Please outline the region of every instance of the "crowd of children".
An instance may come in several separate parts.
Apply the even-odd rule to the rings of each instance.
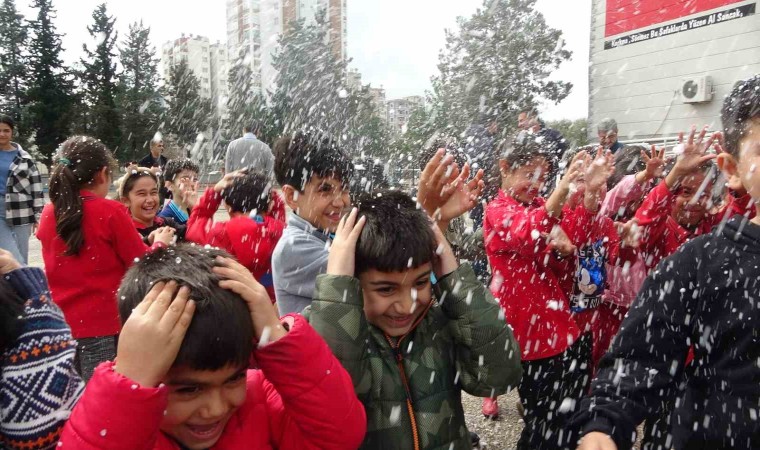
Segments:
[[[458,219],[482,203],[484,170],[473,171],[451,141],[426,151],[415,195],[392,189],[348,195],[354,165],[343,147],[319,133],[299,131],[276,141],[274,176],[249,167],[229,174],[199,194],[200,167],[189,159],[169,160],[162,169],[133,166],[114,184],[115,161],[106,146],[94,138],[76,135],[60,145],[50,179],[50,202],[42,211],[37,236],[42,244],[45,271],[23,267],[12,254],[0,249],[0,347],[2,351],[0,447],[15,449],[362,449],[465,450],[473,446],[462,403],[462,391],[483,399],[484,416],[499,416],[497,397],[517,388],[524,425],[517,449],[631,449],[642,421],[646,448],[706,449],[751,448],[760,440],[760,375],[757,331],[760,221],[754,209],[760,194],[760,75],[737,84],[722,106],[723,133],[691,130],[667,157],[664,149],[630,146],[611,151],[602,147],[566,152],[562,162],[541,136],[525,130],[498,146],[499,191],[484,207],[482,241],[491,274],[487,284],[471,268]],[[166,189],[171,199],[162,204],[158,190]],[[118,185],[115,200],[107,199],[111,185]],[[227,210],[228,220],[216,218],[220,206]]]

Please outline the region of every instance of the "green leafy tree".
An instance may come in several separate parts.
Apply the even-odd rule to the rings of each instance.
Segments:
[[[588,123],[586,119],[578,119],[573,121],[566,119],[549,122],[546,127],[560,131],[570,147],[578,147],[587,145],[590,143],[587,132]]]
[[[200,91],[200,83],[189,67],[186,60],[182,60],[172,67],[166,89],[166,100],[168,104],[166,129],[175,136],[179,145],[188,148],[192,147],[196,142],[200,133],[208,132],[212,125],[211,115],[213,110],[210,101],[202,97]]]
[[[279,122],[255,83],[254,75],[249,65],[240,60],[231,67],[228,74],[228,89],[229,93],[227,103],[228,120],[226,127],[230,141],[238,137],[244,127],[248,126],[254,121],[258,122],[261,127],[258,138],[271,146],[282,130]]]
[[[560,31],[548,27],[542,15],[535,8],[536,0],[484,0],[483,5],[471,18],[458,18],[458,30],[446,32],[446,45],[439,58],[440,75],[433,79],[433,104],[437,112],[438,128],[450,128],[451,134],[457,134],[484,115],[495,118],[505,127],[512,127],[520,110],[528,106],[533,106],[540,98],[558,103],[569,94],[572,85],[566,82],[549,80],[549,76],[562,62],[570,58],[571,53],[565,49]]]
[[[347,62],[335,54],[327,38],[329,25],[323,10],[316,15],[315,23],[307,25],[302,21],[294,22],[279,40],[279,52],[274,57],[273,66],[278,72],[275,90],[272,94],[272,107],[275,120],[282,132],[300,129],[312,130],[324,133],[336,139],[348,151],[356,156],[370,153],[379,152],[378,148],[388,144],[387,132],[376,119],[374,108],[368,88],[352,89],[346,83]]]
[[[25,119],[26,126],[33,135],[34,146],[46,163],[50,163],[52,156],[59,144],[67,138],[71,119],[71,92],[72,86],[61,58],[62,49],[61,36],[57,32],[53,22],[55,15],[51,0],[34,0],[32,6],[38,9],[37,20],[29,21],[29,27],[33,35],[29,48],[29,69],[27,75],[29,81],[28,98],[28,106]]]
[[[12,116],[17,123],[21,122],[22,110],[27,101],[26,94],[28,74],[27,59],[25,54],[28,41],[27,29],[23,16],[17,12],[14,0],[3,0],[0,10],[0,52],[3,56],[0,60],[0,107],[3,113]]]
[[[82,46],[86,56],[80,60],[83,67],[82,78],[84,85],[86,102],[90,109],[89,120],[89,133],[98,138],[115,152],[121,142],[120,112],[117,107],[116,102],[118,88],[117,81],[115,48],[118,34],[114,29],[115,19],[107,14],[106,3],[97,6],[92,15],[94,23],[86,28],[96,43],[91,51],[86,44]]]
[[[144,26],[142,22],[130,24],[128,34],[119,49],[122,69],[119,80],[120,85],[118,102],[120,106],[123,135],[122,144],[122,158],[131,161],[137,160],[140,156],[148,151],[150,141],[159,130],[164,110],[164,102],[158,87],[158,61],[155,48],[150,43],[150,28]]]

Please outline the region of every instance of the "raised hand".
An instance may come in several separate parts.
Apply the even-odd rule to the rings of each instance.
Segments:
[[[709,161],[716,158],[717,154],[707,154],[707,152],[713,144],[716,139],[720,139],[721,134],[718,131],[705,140],[706,133],[708,128],[706,125],[697,136],[696,133],[696,127],[692,127],[688,138],[684,143],[684,133],[679,133],[679,146],[682,152],[678,156],[675,164],[673,168],[668,174],[665,179],[668,188],[672,190],[684,177],[690,174]]]
[[[343,276],[355,276],[355,260],[356,244],[367,219],[363,216],[357,220],[358,213],[358,209],[354,208],[350,213],[342,218],[338,225],[335,236],[330,247],[327,269],[327,274]]]
[[[143,300],[132,312],[122,329],[120,334],[114,371],[146,387],[155,387],[163,380],[174,362],[191,321],[195,308],[195,303],[189,299],[190,291],[186,286],[177,290],[178,284],[174,281],[156,283]]]
[[[653,179],[662,177],[663,171],[666,163],[665,150],[662,146],[659,150],[653,144],[651,147],[651,154],[649,154],[644,150],[641,151],[641,159],[646,165],[645,169],[636,174],[636,181],[641,184]]]
[[[639,248],[641,236],[641,231],[638,225],[638,222],[635,218],[625,223],[615,223],[619,236],[624,247],[635,248]]]
[[[217,257],[216,261],[217,265],[211,270],[221,278],[219,286],[224,289],[230,290],[240,296],[246,303],[249,309],[256,338],[261,346],[274,342],[288,333],[282,326],[275,308],[265,288],[257,281],[246,267],[233,259],[229,258]]]
[[[22,266],[14,257],[12,253],[4,249],[0,249],[0,275],[4,275],[12,271],[22,267]]]
[[[465,164],[458,178],[443,189],[450,198],[432,216],[443,225],[447,225],[449,221],[461,215],[475,207],[483,190],[485,185],[483,179],[484,174],[483,170],[479,170],[473,178],[468,181],[470,174],[470,168],[469,164]],[[447,191],[451,191],[450,195]]]
[[[175,231],[173,228],[166,226],[153,231],[149,236],[149,242],[153,243],[156,242],[161,242],[167,246],[171,245],[174,239],[175,235]]]
[[[570,191],[570,185],[578,179],[584,172],[590,155],[583,151],[579,151],[568,165],[566,171],[549,197],[546,202],[545,207],[548,213],[553,217],[560,217],[562,212],[563,207]]]
[[[214,192],[221,193],[225,189],[230,186],[235,179],[244,176],[248,171],[247,167],[239,170],[225,174],[222,178],[214,187]]]
[[[614,157],[611,152],[606,150],[600,146],[597,151],[596,155],[592,160],[587,162],[585,169],[586,192],[596,193],[604,186],[606,186],[607,181],[614,171]]]
[[[439,149],[426,165],[421,174],[418,185],[417,200],[425,211],[431,216],[435,216],[437,212],[449,199],[455,190],[450,184],[455,183],[460,174],[459,168],[455,162],[453,155],[447,155],[445,149]]]

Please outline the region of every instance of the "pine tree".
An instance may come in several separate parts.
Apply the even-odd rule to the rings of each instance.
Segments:
[[[87,103],[90,108],[89,121],[89,133],[103,142],[113,151],[117,151],[121,139],[120,114],[116,104],[117,91],[116,56],[114,52],[118,34],[114,29],[115,19],[108,16],[105,2],[97,6],[92,15],[94,21],[93,25],[87,27],[89,34],[96,42],[94,49],[90,50],[86,44],[82,46],[86,56],[81,61],[83,68],[82,79],[84,83]]]
[[[7,114],[14,118],[17,123],[21,122],[22,109],[26,103],[26,93],[28,74],[28,69],[26,65],[27,28],[22,15],[17,12],[14,0],[3,0],[0,10],[0,52],[3,56],[0,60],[0,108],[3,114]]]
[[[34,134],[34,142],[39,152],[48,164],[59,144],[67,138],[70,124],[71,92],[71,84],[60,56],[62,52],[61,37],[56,31],[53,21],[55,14],[51,0],[33,0],[32,6],[39,9],[37,19],[29,22],[29,28],[34,33],[29,48],[29,70],[27,75],[30,82],[28,93],[29,104],[25,121],[31,134]]]
[[[497,119],[506,127],[514,126],[517,115],[521,109],[534,105],[540,98],[558,103],[569,94],[572,85],[566,82],[549,80],[549,75],[564,61],[570,58],[571,53],[565,49],[561,36],[561,31],[548,27],[541,13],[535,9],[536,0],[484,0],[483,6],[469,19],[459,18],[459,31],[446,33],[446,46],[439,59],[440,75],[433,80],[434,104],[437,114],[436,120],[439,128],[449,128],[446,133],[457,134],[484,114]]]
[[[249,64],[238,61],[230,69],[228,75],[228,87],[229,93],[227,103],[228,120],[226,126],[230,137],[236,138],[245,126],[249,125],[256,120],[262,127],[257,138],[271,145],[281,131],[278,123],[264,97],[256,85],[253,74]]]
[[[122,153],[124,159],[132,161],[137,160],[140,155],[147,152],[149,148],[149,143],[159,128],[164,112],[163,103],[158,86],[158,62],[155,49],[150,42],[150,28],[144,26],[142,22],[130,24],[128,34],[120,49],[120,61],[123,69],[120,79],[120,96],[118,104],[121,105],[123,138]]]
[[[210,119],[212,112],[212,106],[209,100],[202,97],[200,93],[200,82],[188,66],[187,61],[183,59],[171,68],[166,91],[168,106],[166,126],[168,131],[176,136],[178,144],[188,147],[195,143],[199,134],[208,130],[212,124]]]

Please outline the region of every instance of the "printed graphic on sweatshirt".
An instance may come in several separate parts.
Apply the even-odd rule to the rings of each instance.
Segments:
[[[570,299],[571,309],[574,313],[598,306],[605,288],[607,277],[605,265],[606,259],[605,243],[602,238],[593,243],[582,246],[578,253],[578,262],[575,275],[575,280],[573,294]]]

